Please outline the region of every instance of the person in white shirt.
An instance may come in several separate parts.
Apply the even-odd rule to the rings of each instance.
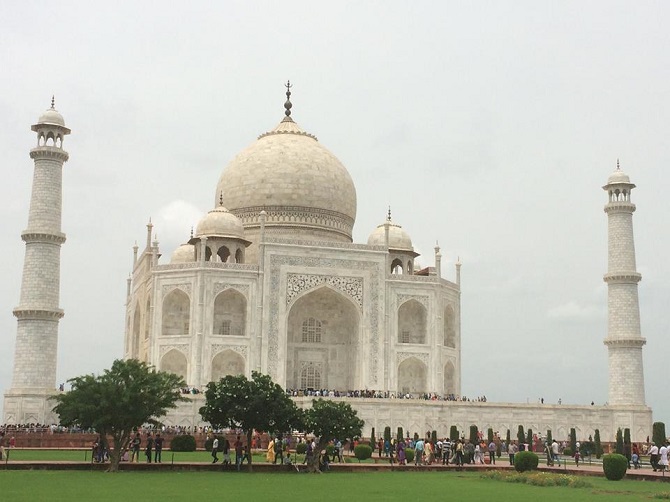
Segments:
[[[660,470],[663,472],[664,471],[668,468],[668,457],[669,449],[666,442],[662,446],[659,450],[659,454],[660,458],[659,463]]]
[[[650,463],[652,467],[654,472],[656,472],[658,468],[658,457],[659,449],[657,445],[653,444],[649,450],[650,459]]]

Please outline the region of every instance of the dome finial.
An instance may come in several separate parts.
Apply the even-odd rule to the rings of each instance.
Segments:
[[[391,208],[389,204],[388,208],[387,217],[387,221],[390,222],[391,222]]]
[[[222,206],[223,206],[223,191],[220,192],[219,201],[219,205]]]
[[[286,94],[287,99],[284,105],[285,109],[285,113],[286,117],[290,117],[291,113],[292,103],[290,102],[290,98],[291,94],[290,89],[293,86],[290,84],[290,80],[289,79],[285,85],[286,89],[287,89]]]
[[[51,105],[51,109],[55,110],[55,95],[52,95]]]
[[[617,168],[616,168],[618,172],[620,169],[620,167],[619,158],[617,158]]]
[[[191,227],[190,234],[190,238],[193,239],[194,235],[194,229],[192,225]]]

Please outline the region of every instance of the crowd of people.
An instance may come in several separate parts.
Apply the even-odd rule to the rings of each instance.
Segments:
[[[326,397],[341,398],[339,397],[352,398],[385,399],[415,399],[433,401],[485,402],[487,402],[486,396],[484,395],[472,399],[466,396],[457,396],[454,394],[441,395],[436,393],[409,393],[385,391],[365,389],[366,390],[353,390],[343,391],[331,389],[286,389],[286,394],[292,397]]]

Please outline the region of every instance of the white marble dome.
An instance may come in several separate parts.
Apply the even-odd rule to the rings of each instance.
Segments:
[[[217,186],[216,197],[223,193],[222,202],[233,213],[242,219],[245,228],[259,226],[259,213],[264,209],[267,214],[266,228],[272,229],[275,235],[285,232],[293,237],[308,239],[316,235],[323,238],[350,242],[356,215],[356,193],[354,184],[344,165],[312,135],[301,129],[290,117],[286,117],[275,129],[262,135],[252,144],[236,156],[223,171]]]
[[[172,253],[170,262],[171,264],[180,263],[186,263],[195,261],[195,247],[190,244],[182,244]]]
[[[56,125],[64,127],[65,125],[64,119],[61,114],[52,107],[44,112],[39,118],[37,123],[40,125]]]
[[[413,247],[411,239],[407,232],[403,230],[401,226],[389,221],[389,249],[408,251],[413,251]],[[385,230],[386,224],[381,224],[371,233],[368,239],[368,245],[384,246],[386,245],[385,236]]]
[[[608,177],[608,184],[614,184],[623,183],[630,184],[630,177],[618,168]]]
[[[221,237],[239,239],[245,240],[244,229],[241,221],[221,204],[220,206],[210,211],[201,219],[196,228],[196,237]]]

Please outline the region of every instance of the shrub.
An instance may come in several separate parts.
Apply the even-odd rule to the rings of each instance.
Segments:
[[[358,444],[354,449],[354,455],[359,461],[365,460],[371,458],[372,454],[372,449],[369,445],[363,444]]]
[[[191,452],[196,450],[196,442],[195,438],[191,435],[176,435],[172,440],[170,444],[170,450],[172,451]]]
[[[621,480],[625,476],[628,464],[626,457],[620,454],[608,454],[603,456],[603,467],[604,473],[607,479],[613,481]]]
[[[405,448],[406,463],[408,464],[414,461],[415,454],[415,450],[410,448]]]
[[[566,447],[565,449],[564,447],[563,454],[565,456],[573,456],[573,451],[570,447]]]
[[[473,445],[478,443],[479,442],[478,433],[478,427],[475,425],[471,425],[470,428],[470,433],[469,440]]]
[[[531,470],[536,470],[538,466],[539,460],[538,455],[532,452],[528,451],[523,451],[516,454],[514,458],[514,464],[515,470],[519,472],[523,472]]]
[[[327,455],[332,458],[335,452],[335,446],[331,444],[330,444],[326,446],[325,450]]]
[[[305,442],[301,442],[296,445],[296,453],[299,454],[305,454],[307,450],[307,443]]]

